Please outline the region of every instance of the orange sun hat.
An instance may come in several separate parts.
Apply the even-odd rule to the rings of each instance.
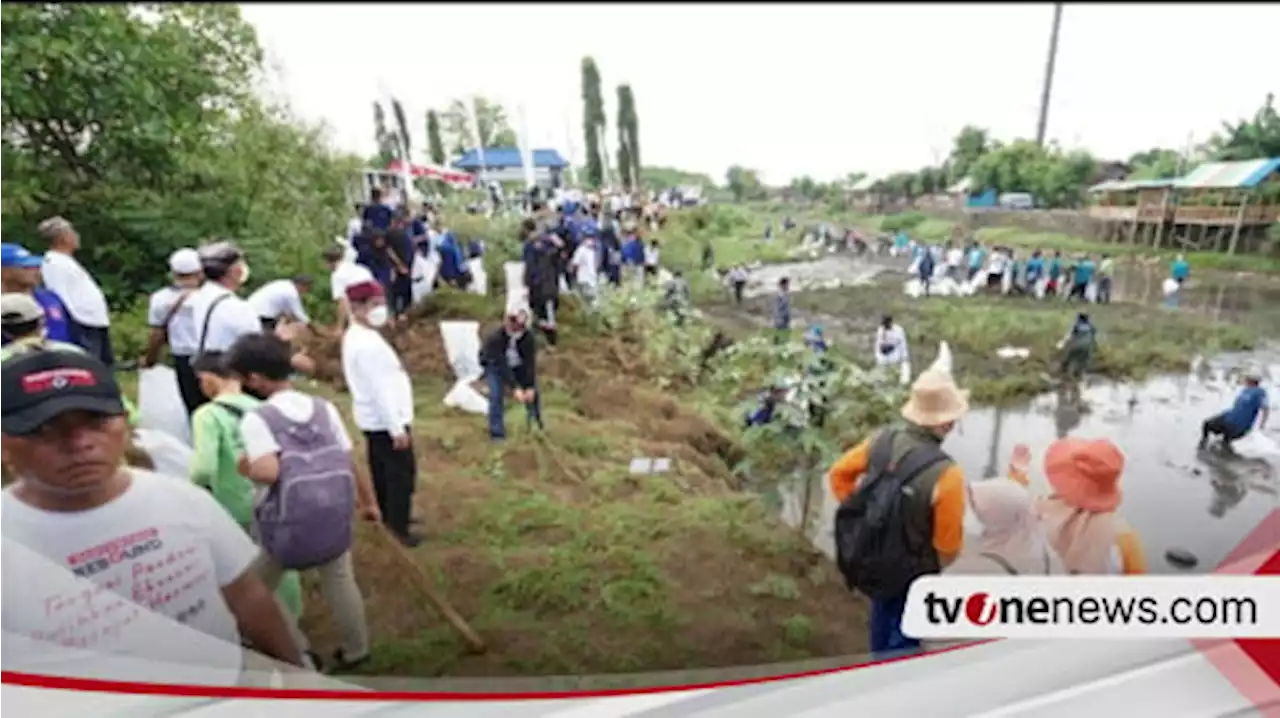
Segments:
[[[1097,513],[1111,512],[1120,504],[1122,497],[1119,482],[1125,463],[1124,453],[1108,439],[1063,438],[1051,444],[1046,452],[1044,467],[1046,477],[1054,493],[1064,502],[1076,508]]]

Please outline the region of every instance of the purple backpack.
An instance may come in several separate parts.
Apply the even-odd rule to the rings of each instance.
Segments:
[[[299,570],[320,566],[337,558],[350,549],[353,541],[353,516],[355,509],[355,489],[351,455],[339,444],[325,401],[313,396],[313,415],[307,423],[294,422],[269,403],[256,409],[279,445],[280,476],[254,508],[254,526],[258,541],[269,556],[285,569]]]

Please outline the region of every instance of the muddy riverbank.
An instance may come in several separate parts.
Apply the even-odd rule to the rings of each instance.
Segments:
[[[1061,436],[1108,437],[1125,451],[1126,465],[1122,481],[1125,498],[1120,510],[1144,540],[1152,573],[1179,572],[1164,558],[1167,549],[1187,549],[1200,560],[1197,570],[1211,570],[1280,503],[1277,471],[1280,457],[1271,452],[1280,435],[1275,426],[1261,433],[1261,439],[1242,440],[1239,449],[1244,458],[1228,458],[1215,451],[1199,451],[1196,447],[1203,419],[1229,406],[1238,388],[1235,368],[1243,364],[1266,367],[1269,379],[1280,379],[1280,354],[1274,347],[1257,353],[1226,356],[1199,365],[1196,371],[1183,375],[1163,376],[1138,384],[1095,383],[1083,389],[1078,401],[1050,393],[1018,407],[978,408],[970,412],[943,445],[974,482],[1003,473],[1014,446],[1025,442],[1033,449],[1032,489],[1041,494],[1049,491],[1041,469],[1045,447]],[[836,503],[821,473],[816,471],[809,488],[808,530],[818,548],[833,556],[832,524]],[[804,512],[805,483],[796,481],[780,484],[774,497],[785,521],[797,527]]]

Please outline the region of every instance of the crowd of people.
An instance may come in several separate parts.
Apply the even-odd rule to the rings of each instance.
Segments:
[[[37,227],[50,249],[41,257],[15,244],[3,245],[3,412],[6,555],[11,540],[73,574],[191,628],[290,664],[346,672],[369,660],[370,647],[365,609],[351,565],[355,520],[366,520],[409,548],[421,542],[412,508],[417,476],[412,378],[383,330],[405,319],[416,258],[431,257],[442,283],[466,287],[468,261],[485,253],[482,241],[462,247],[429,203],[413,212],[374,193],[350,224],[349,243],[325,251],[337,325],[318,326],[302,300],[314,283],[308,275],[273,279],[242,297],[250,272],[247,253],[228,240],[177,250],[168,259],[169,284],[150,295],[147,311],[149,334],[139,366],[155,367],[168,352],[192,438],[188,481],[175,480],[128,459],[137,415],[116,381],[105,293],[75,257],[81,241],[70,221],[55,216]],[[915,380],[902,427],[888,428],[849,453],[831,469],[832,489],[853,508],[874,498],[886,479],[920,483],[919,499],[894,516],[916,540],[910,557],[890,557],[917,575],[986,561],[1001,569],[1137,573],[1146,569],[1140,543],[1116,514],[1123,455],[1110,442],[1065,440],[1049,448],[1045,469],[1056,494],[1036,502],[1021,495],[1026,456],[1010,469],[1016,488],[995,482],[970,485],[937,446],[967,408],[966,395],[944,374],[929,370]],[[557,310],[562,292],[574,292],[590,308],[610,286],[657,281],[662,244],[641,234],[641,221],[660,228],[659,211],[609,210],[602,198],[531,203],[520,227],[527,303],[506,307],[501,324],[482,340],[479,359],[488,389],[487,432],[492,440],[504,440],[507,396],[524,406],[529,427],[543,427],[535,333],[551,351],[558,342]],[[341,364],[358,438],[351,436],[339,407],[294,385],[292,377],[314,371],[313,360],[293,345],[301,331],[341,338]],[[6,601],[5,629],[67,646],[103,651],[130,643],[119,625],[106,632],[36,610],[11,612]],[[299,575],[314,571],[341,635],[335,654],[319,657],[297,625],[303,609]],[[891,650],[910,643],[895,629],[906,589],[884,576],[856,586],[873,598],[872,649]],[[1205,434],[1238,440],[1265,414],[1266,397],[1254,378],[1235,408],[1205,422]],[[907,362],[906,332],[886,316],[875,338],[878,364]],[[980,552],[955,563],[967,550],[959,526],[967,502],[987,526]],[[782,278],[774,302],[773,327],[780,341],[791,331],[790,287]],[[662,305],[682,317],[690,289],[678,270],[667,281]],[[819,327],[805,337],[820,376],[827,345]],[[775,390],[746,424],[767,423],[782,394]],[[850,546],[874,526],[853,530],[837,519],[837,536]],[[874,558],[856,553],[841,565],[850,574]],[[727,277],[739,297],[747,275],[737,267]],[[353,461],[357,439],[364,441],[365,467]],[[824,420],[820,401],[809,407],[812,421]],[[18,600],[51,601],[36,591]]]
[[[383,330],[405,320],[416,257],[430,257],[438,268],[437,282],[466,288],[469,260],[483,255],[483,241],[461,246],[428,203],[415,212],[375,191],[348,227],[348,243],[324,251],[337,325],[317,326],[302,301],[315,282],[307,275],[271,279],[244,297],[250,271],[247,253],[230,241],[173,251],[168,260],[169,283],[148,297],[148,338],[138,364],[144,370],[159,366],[167,353],[191,440],[187,482],[158,474],[135,444],[139,417],[117,383],[105,293],[75,257],[81,241],[70,221],[55,216],[37,227],[50,249],[41,257],[16,244],[3,245],[3,411],[6,555],[12,540],[77,576],[131,597],[140,606],[237,646],[242,643],[287,664],[346,673],[368,660],[370,648],[365,610],[352,567],[353,521],[378,523],[407,548],[421,543],[412,509],[417,476],[412,379]],[[542,427],[535,330],[554,348],[559,330],[554,317],[562,290],[574,292],[591,308],[606,287],[627,281],[656,282],[661,245],[642,236],[640,221],[655,229],[665,222],[663,209],[605,208],[616,199],[590,197],[583,201],[531,202],[521,230],[528,305],[506,307],[504,322],[482,341],[479,360],[487,378],[489,438],[503,440],[506,397],[525,406],[530,427]],[[351,399],[350,418],[363,439],[366,465],[358,468],[342,411],[326,399],[298,390],[291,378],[314,371],[314,361],[293,345],[300,332],[340,337],[342,374]],[[35,612],[10,611],[6,601],[6,629],[73,647],[109,651],[129,639],[90,627],[59,625]],[[340,633],[339,647],[331,656],[318,656],[297,626],[303,609],[300,573],[315,572]],[[672,306],[688,302],[688,287],[677,271],[663,300]],[[145,542],[183,550],[182,562],[149,555]]]

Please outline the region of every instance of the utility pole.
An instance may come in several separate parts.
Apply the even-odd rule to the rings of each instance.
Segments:
[[[1044,77],[1036,139],[1038,146],[1044,146],[1052,84],[1058,47],[1063,4],[1059,2],[1054,4],[1054,14],[1047,62]]]

